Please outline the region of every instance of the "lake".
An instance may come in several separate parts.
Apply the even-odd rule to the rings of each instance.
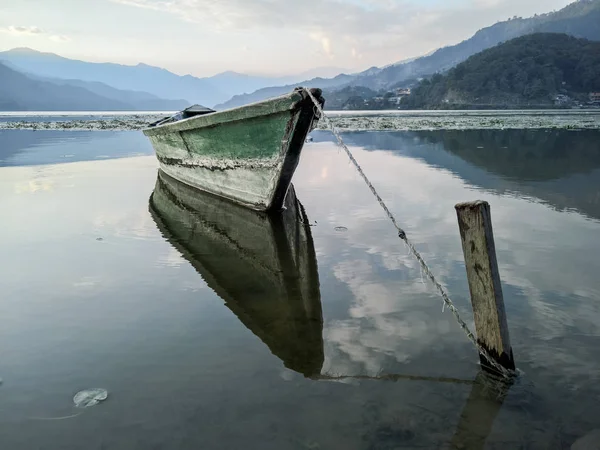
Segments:
[[[198,213],[169,192],[180,189],[159,178],[151,146],[139,131],[0,130],[0,198],[2,233],[0,240],[0,379],[0,444],[3,449],[342,449],[387,450],[400,448],[527,449],[567,448],[600,426],[600,130],[477,130],[351,131],[342,135],[369,178],[443,285],[470,327],[474,326],[454,204],[479,199],[490,202],[510,334],[520,378],[499,397],[481,379],[478,354],[425,277],[353,166],[327,131],[313,131],[293,180],[303,219],[292,234],[281,233],[281,224],[213,205]],[[73,408],[73,395],[86,388],[107,388],[109,399],[87,410]]]

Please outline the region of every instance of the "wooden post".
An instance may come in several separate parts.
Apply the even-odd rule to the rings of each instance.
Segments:
[[[498,363],[508,369],[515,370],[515,365],[510,340],[496,256],[489,203],[482,201],[457,204],[456,207],[463,250],[478,341]],[[489,364],[481,357],[482,366],[489,368]]]

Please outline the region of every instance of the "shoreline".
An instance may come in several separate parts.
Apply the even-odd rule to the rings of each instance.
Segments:
[[[489,110],[449,111],[430,110],[424,111],[333,111],[326,113],[336,128],[343,132],[358,131],[417,131],[421,130],[518,129],[555,129],[578,130],[600,129],[600,110],[541,110],[493,111]],[[19,115],[15,111],[4,115],[0,113],[0,130],[26,130],[41,131],[45,130],[86,131],[141,131],[152,123],[164,117],[164,113],[113,114],[97,113],[78,114],[65,112],[49,113],[30,113],[26,115]],[[325,125],[321,121],[316,129],[325,130]],[[27,120],[31,117],[36,120]]]

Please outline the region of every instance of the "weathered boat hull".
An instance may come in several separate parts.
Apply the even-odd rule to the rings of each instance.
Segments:
[[[150,212],[162,234],[193,266],[211,289],[224,300],[227,307],[256,335],[269,347],[272,353],[282,360],[285,366],[308,377],[318,375],[322,368],[324,357],[322,333],[323,323],[316,258],[308,221],[291,185],[283,211],[267,213],[256,212],[194,189],[177,181],[160,171],[155,189],[150,199]]]
[[[281,209],[307,135],[317,119],[313,102],[304,90],[296,90],[289,94],[266,101],[229,110],[190,118],[182,121],[145,129],[144,134],[149,137],[163,171],[174,178],[196,188],[227,199],[255,210],[262,211]],[[312,94],[322,102],[320,90],[314,89]]]

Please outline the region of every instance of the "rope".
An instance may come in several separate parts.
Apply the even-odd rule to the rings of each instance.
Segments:
[[[319,375],[309,377],[310,379],[322,381],[333,381],[356,380],[375,380],[390,381],[394,382],[407,380],[412,381],[424,381],[472,385],[476,383],[475,381],[454,378],[440,377],[432,377],[408,375],[396,374],[385,374],[377,376],[357,375],[354,376],[350,375],[347,376],[343,375],[338,376],[326,374],[321,374]]]
[[[363,179],[398,232],[398,235],[408,247],[411,253],[419,263],[422,270],[436,288],[443,300],[445,305],[449,308],[461,328],[465,333],[468,338],[493,369],[507,378],[514,376],[514,371],[510,370],[499,364],[477,340],[474,334],[461,317],[457,309],[449,297],[443,286],[439,283],[427,264],[412,242],[407,236],[405,231],[399,226],[395,218],[366,175],[344,142],[340,134],[329,119],[325,114],[320,103],[318,102],[309,89],[303,88],[315,105],[315,116],[323,120],[335,137],[339,145],[345,152]]]

